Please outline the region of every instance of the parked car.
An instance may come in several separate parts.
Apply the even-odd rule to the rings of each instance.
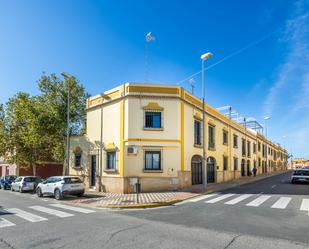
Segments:
[[[13,175],[6,175],[8,176],[4,176],[0,177],[0,189],[4,188],[3,189],[5,190],[6,189],[11,189],[11,185],[14,180],[15,180],[17,176]]]
[[[17,177],[13,183],[12,181],[11,187],[11,191],[18,191],[22,193],[22,192],[27,191],[35,191],[38,184],[42,181],[40,177],[36,176],[19,176],[21,177]]]
[[[75,195],[79,197],[80,197],[84,194],[85,190],[85,186],[81,179],[77,177],[63,176],[56,176],[48,178],[45,182],[40,183],[37,187],[37,194],[39,197],[43,197],[45,195],[49,195],[53,196],[58,200],[62,199],[65,195]]]
[[[295,169],[291,177],[291,183],[302,182],[309,182],[309,169]]]

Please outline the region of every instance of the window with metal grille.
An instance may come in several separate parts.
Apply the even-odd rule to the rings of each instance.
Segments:
[[[242,156],[246,156],[246,140],[244,139],[242,139]]]
[[[151,111],[146,111],[145,114],[145,128],[162,128],[161,115],[163,113],[159,112]]]
[[[82,155],[79,151],[78,153],[75,153],[74,164],[75,167],[81,167],[81,159]]]
[[[238,137],[239,136],[235,135],[233,137],[233,146],[234,148],[238,148]]]
[[[212,126],[208,126],[208,147],[214,149],[215,147],[215,136],[214,132],[215,133],[214,129],[216,129]]]
[[[234,170],[237,171],[238,169],[238,158],[234,157]]]
[[[228,157],[227,156],[223,156],[223,169],[224,171],[228,170]]]
[[[223,144],[226,145],[228,144],[228,132],[227,131],[223,131]]]
[[[195,145],[199,145],[203,144],[201,142],[201,122],[196,120],[194,120],[194,143]]]

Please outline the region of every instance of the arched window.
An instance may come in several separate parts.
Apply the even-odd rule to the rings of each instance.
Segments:
[[[74,151],[74,167],[79,168],[83,165],[81,165],[82,155],[82,151],[80,147],[79,146],[75,148]]]

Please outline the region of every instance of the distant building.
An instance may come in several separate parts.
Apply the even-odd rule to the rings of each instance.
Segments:
[[[296,169],[297,168],[309,167],[309,159],[301,158],[297,158],[293,160],[292,161],[292,168]]]
[[[4,161],[3,158],[0,158],[0,176],[13,175],[24,176],[28,175],[29,176],[33,175],[32,168],[30,167],[19,167],[15,164],[8,164],[10,163]],[[37,165],[37,170],[36,175],[45,178],[52,176],[62,175],[63,173],[63,165],[58,163],[48,162],[44,163],[41,163]]]
[[[4,160],[4,159],[0,157],[0,176],[12,175],[16,175],[16,172],[17,168],[16,164],[10,164],[5,161]]]
[[[186,189],[203,184],[205,179],[202,167],[202,154],[203,142],[206,146],[207,164],[207,183],[219,183],[250,175],[253,168],[257,167],[257,174],[287,169],[287,151],[280,146],[268,140],[261,134],[239,124],[210,106],[206,105],[205,136],[203,140],[202,109],[202,101],[178,85],[159,85],[126,83],[97,96],[91,97],[87,100],[87,131],[85,136],[72,138],[70,151],[70,174],[83,177],[88,187],[100,191],[126,193],[133,192],[133,184],[138,177],[143,192],[154,191]]]

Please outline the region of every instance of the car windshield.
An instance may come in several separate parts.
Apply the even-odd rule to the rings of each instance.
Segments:
[[[6,181],[7,180],[14,181],[16,178],[16,176],[5,176]]]
[[[294,171],[293,175],[300,175],[309,176],[309,171],[307,170],[297,170],[295,171]]]
[[[34,177],[28,177],[24,178],[24,181],[27,182],[36,182],[36,179],[38,178]]]
[[[22,177],[17,177],[19,178],[16,178],[15,182],[20,182],[22,179]]]
[[[83,182],[79,179],[81,178],[75,177],[71,177],[73,178],[64,178],[64,182],[67,184],[81,183]]]

